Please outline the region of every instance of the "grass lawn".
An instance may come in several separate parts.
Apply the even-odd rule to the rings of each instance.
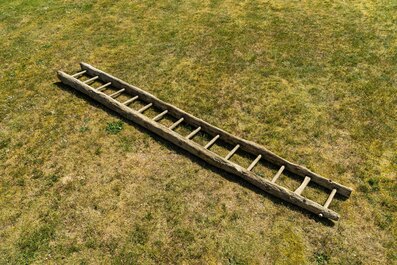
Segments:
[[[397,264],[397,1],[208,1],[12,0],[0,0],[0,264],[336,264]],[[128,122],[79,93],[57,83],[56,69],[75,73],[81,60],[145,90],[229,132],[262,145],[291,161],[301,164],[322,175],[354,189],[350,199],[337,198],[329,207],[342,215],[339,222],[325,221],[263,192],[231,175],[216,169],[140,127]],[[313,189],[308,195],[320,202],[328,196]],[[300,183],[285,177],[282,183],[292,188]],[[269,177],[275,173],[265,169],[262,176]]]

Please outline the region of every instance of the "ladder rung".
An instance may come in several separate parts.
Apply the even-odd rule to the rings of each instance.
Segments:
[[[240,146],[238,143],[227,155],[225,158],[227,160],[229,160],[237,150]]]
[[[169,129],[172,130],[178,126],[184,119],[185,118],[180,118],[180,119],[170,126]]]
[[[87,84],[99,78],[99,76],[96,76],[87,80],[83,81],[83,83]]]
[[[263,156],[259,155],[257,157],[250,165],[247,169],[249,171],[251,171],[261,158]]]
[[[306,176],[304,179],[304,180],[300,186],[296,189],[294,193],[298,194],[299,195],[301,194],[310,181],[311,179],[310,177]]]
[[[215,142],[220,136],[221,135],[216,135],[211,141],[206,144],[204,148],[207,149],[212,146]]]
[[[139,112],[137,113],[142,113],[153,105],[153,103],[150,103],[146,105],[137,111]]]
[[[85,72],[86,74],[86,70],[83,70],[83,71],[73,74],[72,77],[77,78],[84,74]]]
[[[164,111],[153,118],[154,121],[157,121],[163,118],[164,115],[168,113],[168,110],[164,110]]]
[[[110,83],[112,82],[109,82],[95,89],[98,91],[102,91],[102,90],[112,84]]]
[[[115,92],[114,93],[109,95],[110,97],[114,98],[120,95],[122,95],[120,94],[126,90],[124,88],[120,90]]]
[[[324,208],[328,208],[333,199],[333,198],[335,195],[337,191],[337,189],[333,189],[324,205]]]
[[[192,138],[192,137],[198,133],[201,129],[201,127],[196,128],[194,131],[193,131],[187,136],[185,137],[188,139]]]
[[[277,182],[276,181],[282,173],[285,168],[285,166],[281,166],[279,170],[273,178],[271,182],[273,183]]]
[[[132,98],[128,100],[123,103],[125,105],[127,105],[131,103],[137,99],[138,99],[139,96],[136,96],[132,97]]]

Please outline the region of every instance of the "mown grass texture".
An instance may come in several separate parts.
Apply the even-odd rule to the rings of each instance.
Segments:
[[[17,0],[0,2],[0,59],[2,63],[0,73],[0,263],[96,264],[101,263],[126,264],[203,264],[392,264],[396,262],[396,222],[397,48],[396,33],[397,5],[395,1],[206,1],[68,1]],[[143,129],[124,120],[78,93],[56,83],[55,70],[78,71],[78,61],[88,62],[236,135],[259,143],[290,160],[305,165],[320,174],[354,188],[353,196],[346,201],[336,200],[330,207],[341,214],[341,221],[334,223],[326,222],[262,192],[232,176],[219,171]],[[313,191],[312,196],[320,201],[325,199]],[[284,184],[293,186],[297,184],[292,181]]]

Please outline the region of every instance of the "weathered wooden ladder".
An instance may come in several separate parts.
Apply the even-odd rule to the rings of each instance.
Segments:
[[[340,215],[328,208],[336,193],[346,197],[350,196],[352,189],[325,178],[313,172],[306,168],[290,162],[273,153],[265,148],[254,143],[232,135],[208,123],[185,112],[174,106],[164,102],[144,91],[85,63],[81,63],[81,71],[75,74],[70,75],[58,70],[58,77],[63,83],[72,87],[87,95],[128,119],[138,124],[204,160],[210,164],[242,178],[259,188],[277,197],[296,205],[322,217],[338,220]],[[325,203],[321,205],[301,195],[310,181],[331,191],[329,196]],[[272,180],[267,180],[251,171],[261,159],[278,167],[278,171]],[[302,183],[294,192],[276,183],[281,174],[287,171],[303,178]],[[257,157],[246,169],[229,160],[238,149],[242,150]],[[224,158],[209,149],[218,139],[235,146]],[[206,134],[212,138],[204,147],[192,140],[199,131]],[[195,128],[189,135],[184,136],[174,130],[183,122]],[[173,117],[177,121],[168,128],[159,122],[167,115]],[[160,110],[158,115],[153,118],[147,116],[143,113],[151,107]],[[127,106],[137,100],[143,101],[146,105],[137,110]],[[123,102],[116,100],[122,94],[129,95],[129,99]],[[111,94],[103,92],[110,87],[118,90]],[[101,85],[95,88],[89,85],[95,81],[100,81]],[[89,76],[85,81],[79,80],[83,76]]]

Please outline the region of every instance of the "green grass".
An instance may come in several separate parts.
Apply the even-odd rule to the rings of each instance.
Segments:
[[[106,127],[106,131],[110,134],[116,134],[120,132],[123,128],[123,123],[120,121],[117,121],[113,122],[108,122]],[[84,128],[88,128],[86,127],[81,127]],[[80,131],[82,130],[81,128]]]
[[[203,1],[86,1],[0,0],[0,90],[0,264],[98,264],[135,264],[392,264],[397,262],[396,196],[397,192],[397,38],[397,2],[393,1]],[[345,201],[338,199],[330,207],[341,214],[341,221],[334,223],[324,222],[310,214],[261,192],[228,174],[218,171],[140,127],[129,123],[72,90],[57,84],[56,71],[76,72],[80,61],[85,61],[139,87],[203,119],[239,136],[259,143],[290,160],[305,165],[316,172],[353,188],[352,197]],[[308,194],[320,202],[325,198],[313,191]],[[281,180],[292,187],[297,183],[285,177]],[[274,174],[264,168],[264,177]]]

